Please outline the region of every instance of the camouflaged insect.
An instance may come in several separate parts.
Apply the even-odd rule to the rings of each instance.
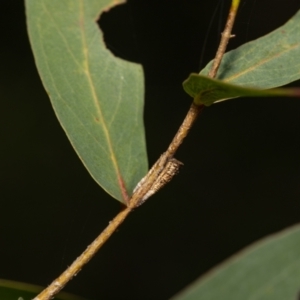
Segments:
[[[159,174],[155,181],[149,190],[143,197],[139,203],[138,206],[144,203],[148,198],[154,194],[164,186],[172,179],[174,175],[178,174],[180,166],[184,164],[183,163],[174,158],[170,158],[172,159],[169,159],[165,166]],[[137,185],[134,190],[134,192],[138,190],[142,185],[146,179],[148,175],[148,173],[146,176],[142,178],[140,182]],[[155,164],[151,169],[149,173],[149,174],[153,173],[151,171],[155,168]]]

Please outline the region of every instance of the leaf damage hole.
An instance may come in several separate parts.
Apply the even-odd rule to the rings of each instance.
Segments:
[[[112,8],[106,12],[102,13],[97,23],[100,27],[103,33],[104,39],[106,46],[115,56],[125,60],[137,63],[140,63],[140,57],[137,37],[135,28],[134,23],[133,13],[128,4],[124,4],[120,5],[117,5]]]

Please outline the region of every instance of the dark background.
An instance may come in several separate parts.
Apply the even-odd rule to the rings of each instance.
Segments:
[[[168,299],[200,275],[254,241],[300,221],[300,100],[278,98],[274,99],[238,99],[215,105],[205,110],[176,156],[184,165],[179,175],[165,188],[132,214],[95,257],[64,290],[93,299],[146,299]],[[57,121],[37,73],[27,37],[23,2],[14,0],[1,3],[1,12],[0,147],[0,278],[22,281],[46,286],[75,259],[121,209],[120,204],[108,196],[93,180],[80,162]],[[203,67],[214,56],[230,0],[178,0],[129,0],[127,4],[116,7],[101,17],[100,23],[109,47],[117,55],[143,64],[146,78],[145,121],[149,162],[153,163],[168,145],[188,110],[191,100],[182,90],[181,83],[190,73],[199,71],[200,59]],[[269,32],[286,22],[300,7],[299,0],[243,0],[234,30],[237,37],[230,42],[231,49]],[[216,13],[205,45],[205,36],[218,2],[220,7]]]

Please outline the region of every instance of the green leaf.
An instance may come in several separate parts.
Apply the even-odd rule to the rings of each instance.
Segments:
[[[254,41],[247,43],[236,49],[225,54],[222,61],[216,77],[220,80],[213,80],[203,76],[208,74],[213,62],[210,62],[200,73],[200,75],[192,74],[183,83],[184,90],[193,97],[196,104],[203,104],[208,106],[214,103],[214,102],[242,96],[258,97],[279,96],[299,96],[299,89],[282,89],[262,90],[284,85],[300,78],[300,17],[300,11],[284,25],[271,33]]]
[[[144,82],[142,66],[114,57],[105,45],[102,34],[96,22],[102,12],[123,1],[111,0],[26,0],[26,7],[28,30],[36,64],[44,86],[48,93],[57,116],[68,137],[80,158],[94,179],[110,194],[121,202],[125,202],[137,183],[147,172],[147,161],[143,120],[143,104]]]
[[[242,96],[255,97],[287,96],[300,97],[300,89],[295,88],[285,89],[281,88],[265,90],[245,87],[229,84],[219,80],[215,80],[201,75],[195,74],[191,74],[188,79],[183,82],[183,87],[186,92],[194,98],[194,102],[198,105],[203,104],[208,106],[218,101],[222,101],[228,99]]]
[[[287,23],[269,34],[258,39],[245,44],[236,49],[225,54],[223,58],[219,69],[216,78],[229,83],[245,86],[250,86],[265,89],[281,86],[287,84],[300,78],[300,9]],[[212,61],[199,73],[206,76],[211,68]]]
[[[3,300],[30,300],[34,298],[39,292],[43,290],[43,288],[39,286],[24,283],[13,281],[8,280],[0,279],[0,299]],[[53,300],[85,300],[82,298],[68,293],[62,292],[53,298]]]
[[[289,229],[269,237],[256,243],[233,257],[198,280],[185,290],[176,296],[171,300],[200,300],[198,299],[213,300],[227,299],[234,300],[293,300],[298,299],[300,288],[300,226],[298,225]]]

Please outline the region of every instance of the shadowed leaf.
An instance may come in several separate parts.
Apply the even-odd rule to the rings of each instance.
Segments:
[[[198,299],[213,300],[227,299],[234,300],[294,300],[298,298],[300,287],[300,257],[299,253],[300,245],[300,227],[299,225],[274,235],[256,243],[233,257],[198,280],[185,290],[171,299],[173,300],[200,300]]]
[[[229,84],[219,80],[215,80],[201,75],[195,74],[191,74],[187,80],[183,82],[184,89],[190,96],[194,98],[194,102],[198,105],[203,104],[207,106],[211,105],[215,102],[237,97],[243,96],[248,97],[260,97],[283,96],[300,97],[300,89],[296,88],[281,88],[265,90],[259,89],[250,88]]]
[[[30,300],[34,298],[43,288],[39,286],[29,284],[25,283],[8,280],[0,279],[0,299],[3,300]],[[52,300],[86,300],[82,298],[74,295],[63,292],[61,292]]]

